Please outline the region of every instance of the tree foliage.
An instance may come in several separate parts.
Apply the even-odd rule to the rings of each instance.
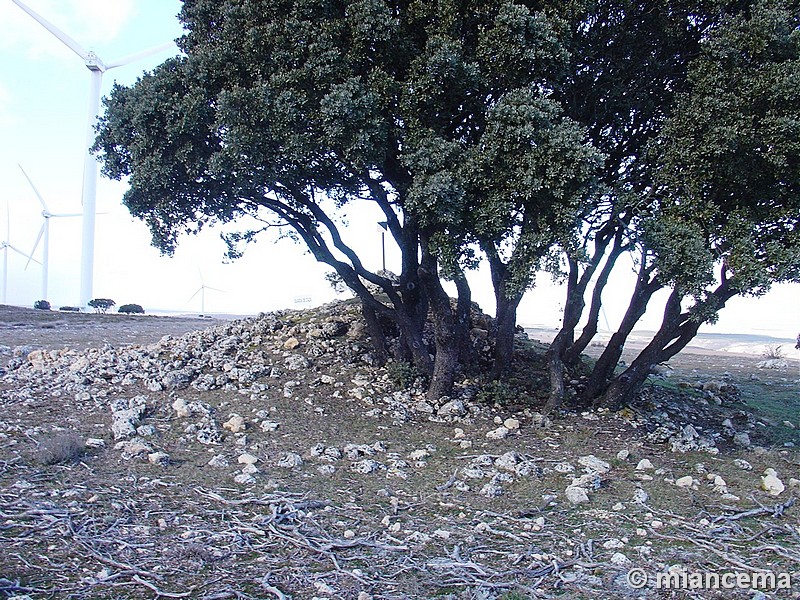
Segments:
[[[391,3],[384,0],[185,0],[180,17],[186,27],[181,56],[169,60],[131,86],[113,88],[95,145],[109,177],[130,177],[124,204],[149,225],[156,246],[172,253],[181,235],[215,222],[257,223],[227,237],[231,257],[264,230],[277,229],[300,240],[360,298],[378,359],[385,359],[384,324],[390,321],[402,338],[396,354],[430,377],[432,397],[448,393],[458,370],[469,364],[470,290],[464,272],[487,259],[497,302],[495,375],[502,374],[511,355],[517,307],[537,268],[564,268],[567,285],[564,324],[550,352],[554,405],[563,397],[563,369],[574,362],[596,333],[602,292],[621,254],[636,251],[639,271],[630,306],[587,386],[587,400],[608,394],[621,347],[658,289],[671,289],[663,327],[641,364],[674,352],[735,293],[761,293],[774,281],[798,280],[797,176],[798,120],[797,3],[774,0],[583,0],[568,3],[492,0]],[[368,267],[353,248],[339,219],[340,209],[366,201],[377,207],[403,258],[397,278]],[[443,279],[455,281],[459,298],[454,305],[444,292]],[[624,397],[641,382],[638,368],[627,375]],[[435,325],[432,347],[422,334],[429,312]],[[575,331],[585,312],[586,325],[579,337]]]

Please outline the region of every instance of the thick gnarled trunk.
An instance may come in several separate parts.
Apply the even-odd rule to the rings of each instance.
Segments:
[[[435,402],[444,396],[451,394],[456,377],[462,366],[462,357],[468,354],[469,334],[469,320],[462,312],[468,309],[470,301],[469,287],[462,277],[457,283],[459,294],[459,300],[454,310],[449,297],[443,287],[438,271],[438,262],[425,241],[422,243],[422,258],[419,269],[420,279],[428,297],[432,314],[436,351],[428,394],[429,400]]]

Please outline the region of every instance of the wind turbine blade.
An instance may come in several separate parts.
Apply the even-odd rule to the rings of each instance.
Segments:
[[[43,208],[45,212],[49,213],[49,210],[42,196],[38,190],[35,185],[21,165],[17,164],[30,185]]]
[[[80,213],[70,213],[68,214],[50,214],[51,217],[57,217],[55,218],[62,217],[79,217],[84,216]],[[104,213],[97,213],[100,214],[106,214]]]
[[[10,244],[7,244],[6,247],[16,252],[22,256],[29,259],[38,264],[42,264],[41,263],[27,254],[21,250]]]
[[[227,293],[223,290],[222,290],[208,286],[204,286],[204,288],[208,290],[215,291],[223,293]]]
[[[205,288],[201,287],[186,301],[189,302],[201,292]]]
[[[85,61],[89,56],[89,52],[73,39],[43,17],[28,7],[19,0],[11,0],[18,6],[44,27],[52,34]]]
[[[138,60],[169,49],[177,49],[175,42],[169,42],[152,48],[128,55],[110,62],[106,64],[106,70],[110,69],[128,64]]]
[[[25,269],[27,269],[31,261],[33,261],[32,255],[34,254],[45,232],[46,227],[48,223],[45,221],[40,229],[32,250],[28,256],[28,261],[25,266]]]

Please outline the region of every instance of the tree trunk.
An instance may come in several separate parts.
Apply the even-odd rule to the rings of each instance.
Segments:
[[[459,322],[451,304],[450,299],[443,287],[438,272],[438,263],[435,256],[431,253],[425,240],[422,245],[422,258],[419,271],[420,279],[427,293],[433,318],[436,352],[430,384],[427,395],[429,400],[433,402],[451,394],[455,379],[461,365],[460,358],[465,351],[462,345],[469,340],[469,331],[465,329],[468,324]]]
[[[561,328],[548,349],[547,357],[550,385],[550,394],[544,410],[548,412],[559,408],[565,395],[564,376],[564,366],[563,355],[565,351],[573,342],[575,329],[578,323],[585,304],[583,297],[586,285],[580,285],[589,280],[586,276],[579,281],[578,275],[579,265],[575,259],[570,258],[565,309]]]
[[[522,296],[518,295],[509,299],[502,294],[497,298],[495,344],[492,377],[497,380],[510,371],[513,363],[514,343],[516,328],[516,314]]]
[[[498,379],[508,372],[511,368],[513,360],[514,340],[516,325],[516,313],[522,298],[522,293],[512,293],[508,288],[510,271],[508,265],[504,264],[496,251],[493,247],[489,246],[484,249],[488,259],[495,297],[496,304],[495,321],[495,344],[492,377]]]
[[[619,256],[625,251],[621,241],[621,233],[615,237],[614,246],[596,281],[593,289],[589,312],[586,323],[578,339],[573,342],[564,352],[563,357],[565,364],[572,366],[577,365],[578,360],[598,331],[598,322],[602,305],[602,293]],[[587,286],[584,286],[583,295],[588,284],[587,280]]]
[[[641,351],[628,368],[611,382],[596,403],[616,411],[630,403],[647,378],[654,366],[671,358],[679,352],[695,337],[703,320],[696,318],[690,313],[681,313],[681,302],[683,295],[676,287],[671,294],[666,305],[661,326],[649,344]],[[720,310],[730,298],[737,294],[731,289],[723,274],[723,280],[716,290],[710,294],[707,302],[711,303],[714,311]]]
[[[373,352],[377,364],[382,366],[387,362],[386,341],[386,336],[382,326],[374,309],[366,304],[362,302],[362,314],[365,320],[367,329],[373,348]]]
[[[643,265],[628,307],[618,330],[612,336],[603,352],[596,363],[589,378],[583,394],[584,404],[590,404],[603,393],[622,355],[625,342],[636,324],[645,313],[650,299],[655,292],[663,286],[655,279],[648,280],[649,273]]]

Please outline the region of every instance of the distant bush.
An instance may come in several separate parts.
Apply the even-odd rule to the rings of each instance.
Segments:
[[[61,311],[68,312],[79,312],[81,311],[80,307],[70,306],[62,306],[58,309]]]
[[[88,304],[90,307],[94,308],[97,313],[105,313],[112,307],[116,304],[115,301],[110,299],[97,298],[89,301]]]
[[[144,314],[145,312],[141,305],[135,304],[126,304],[119,307],[118,312],[128,314]]]
[[[779,360],[784,358],[784,354],[783,350],[782,345],[772,346],[767,345],[762,355],[765,359],[772,360]]]
[[[38,300],[33,305],[34,309],[43,310],[50,310],[51,306],[49,302],[45,300]]]

